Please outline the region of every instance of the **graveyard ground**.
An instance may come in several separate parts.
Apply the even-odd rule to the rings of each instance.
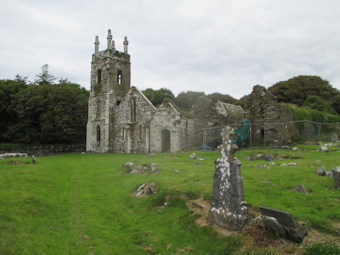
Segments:
[[[194,152],[205,160],[190,159],[191,152],[173,154],[165,153],[152,156],[145,154],[87,154],[75,153],[51,156],[37,157],[37,165],[30,164],[30,157],[0,160],[0,254],[191,254],[304,254],[311,254],[311,245],[324,242],[336,249],[335,245],[340,243],[340,237],[335,234],[335,230],[340,228],[340,190],[333,189],[333,178],[317,175],[316,170],[323,164],[329,172],[335,167],[340,165],[340,147],[331,147],[329,152],[316,151],[320,148],[314,145],[300,145],[297,150],[282,149],[252,150],[242,150],[235,155],[243,162],[242,170],[245,198],[253,218],[260,214],[257,206],[261,205],[291,212],[299,221],[307,227],[309,234],[301,245],[276,238],[266,232],[260,224],[253,221],[243,233],[234,233],[208,224],[207,217],[213,184],[214,160],[220,156],[218,152]],[[142,175],[128,173],[129,169],[124,167],[125,163],[132,161],[137,165],[149,165],[156,162],[159,169],[159,173]],[[135,197],[134,193],[141,184],[153,182],[158,188],[156,194],[143,197]],[[269,161],[245,160],[247,156],[261,153],[273,154],[275,165],[269,165]],[[302,183],[309,194],[296,193],[293,189]],[[296,163],[296,166],[280,166],[284,163]],[[257,165],[264,165],[271,168],[256,168]],[[23,164],[10,164],[11,160]]]

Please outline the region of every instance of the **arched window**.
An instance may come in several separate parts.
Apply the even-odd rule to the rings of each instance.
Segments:
[[[122,85],[122,70],[117,70],[117,81],[118,85]]]
[[[101,135],[101,130],[99,125],[97,125],[97,142],[100,142],[101,138],[100,139]]]
[[[136,99],[134,98],[132,98],[130,104],[131,102],[131,122],[136,122]]]

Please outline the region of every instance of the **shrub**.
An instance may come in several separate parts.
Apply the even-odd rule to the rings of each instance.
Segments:
[[[326,100],[323,99],[318,96],[314,95],[310,96],[309,95],[305,101],[304,101],[302,105],[303,107],[307,107],[320,111],[326,112],[330,114],[337,114],[337,113]]]

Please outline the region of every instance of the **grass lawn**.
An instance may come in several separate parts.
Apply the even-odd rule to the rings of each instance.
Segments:
[[[221,236],[210,226],[201,227],[194,222],[200,216],[186,207],[186,199],[202,197],[208,200],[211,198],[214,168],[214,160],[219,157],[219,152],[196,152],[197,156],[208,158],[202,161],[189,159],[190,152],[174,154],[158,154],[151,156],[144,154],[85,154],[75,153],[53,156],[37,157],[37,164],[27,164],[11,165],[8,158],[0,162],[0,254],[186,254],[249,254],[258,247],[249,248],[247,244],[249,237],[243,233]],[[245,199],[252,210],[257,211],[260,205],[288,211],[309,228],[333,236],[336,226],[340,227],[340,190],[333,190],[333,178],[317,176],[316,169],[323,164],[329,171],[340,164],[340,147],[333,147],[330,152],[319,152],[315,146],[299,146],[297,151],[280,149],[266,150],[242,150],[235,155],[243,162],[242,171],[244,178]],[[254,167],[258,164],[270,165],[265,161],[245,161],[246,155],[259,153],[304,157],[300,159],[274,159],[275,164],[269,169],[258,169]],[[153,175],[145,175],[129,174],[123,166],[128,161],[134,161],[136,165],[147,165],[156,162],[160,171]],[[142,198],[137,198],[131,195],[142,183],[154,182],[158,187],[157,194]],[[293,189],[302,183],[310,194],[297,193]],[[296,162],[297,166],[280,166],[280,163]],[[17,158],[13,160],[29,163],[30,159]],[[259,254],[271,254],[262,249]],[[169,206],[162,206],[166,200]]]

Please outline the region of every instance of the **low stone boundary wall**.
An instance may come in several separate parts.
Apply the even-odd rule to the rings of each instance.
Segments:
[[[29,155],[41,156],[52,155],[61,153],[74,152],[82,152],[86,151],[86,146],[84,145],[34,145],[30,146],[28,145],[27,147],[15,148],[9,148],[5,149],[0,147],[0,154],[9,153],[26,153]]]

